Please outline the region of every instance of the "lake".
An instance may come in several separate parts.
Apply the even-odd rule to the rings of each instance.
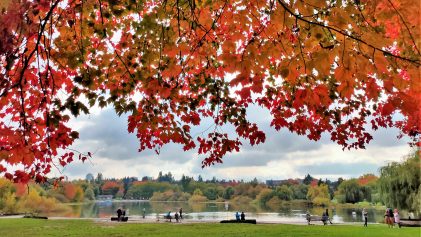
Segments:
[[[71,210],[63,213],[46,214],[49,216],[87,218],[108,218],[112,216],[116,216],[116,209],[121,208],[126,209],[126,215],[130,216],[130,220],[141,219],[144,208],[146,212],[146,218],[152,218],[156,219],[158,215],[171,211],[173,213],[177,211],[181,208],[183,209],[184,217],[191,220],[204,221],[216,221],[236,218],[234,213],[244,211],[246,215],[246,219],[256,219],[261,222],[306,223],[305,215],[308,210],[313,215],[321,215],[327,209],[319,207],[307,207],[306,205],[290,204],[275,208],[262,207],[258,205],[246,204],[222,203],[199,203],[177,202],[160,202],[138,201],[104,201],[102,202],[96,202],[81,204],[69,205]],[[362,215],[362,209],[358,208],[329,208],[329,214],[333,223],[359,222],[363,222]],[[379,210],[372,208],[368,208],[368,222],[383,223],[384,210]],[[405,217],[401,213],[401,218]]]

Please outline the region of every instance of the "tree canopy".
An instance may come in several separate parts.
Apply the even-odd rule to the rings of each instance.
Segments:
[[[282,0],[214,1],[190,0],[35,0],[4,0],[0,5],[0,173],[16,182],[43,181],[53,166],[64,166],[76,159],[86,160],[92,155],[68,150],[79,134],[69,126],[69,117],[89,112],[90,107],[111,105],[119,115],[128,114],[128,132],[135,133],[139,141],[139,151],[152,148],[158,153],[162,146],[169,143],[180,143],[186,151],[195,149],[203,159],[203,166],[220,163],[227,153],[238,151],[244,141],[253,145],[265,142],[265,133],[247,116],[249,105],[255,105],[267,109],[271,115],[271,126],[278,130],[283,128],[317,141],[323,133],[330,134],[330,139],[344,148],[363,148],[372,138],[370,131],[382,127],[395,127],[419,145],[420,121],[420,9],[418,0],[352,0],[324,1],[310,0],[286,1]],[[213,121],[213,125],[199,135],[191,134],[191,127],[201,125],[205,119]],[[232,126],[237,134],[229,135],[223,131],[224,126]]]

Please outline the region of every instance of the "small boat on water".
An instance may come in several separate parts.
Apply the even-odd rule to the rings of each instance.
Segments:
[[[403,226],[412,227],[421,227],[421,219],[400,219],[400,222],[398,223],[399,227]]]

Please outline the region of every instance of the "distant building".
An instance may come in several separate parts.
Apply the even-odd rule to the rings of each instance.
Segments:
[[[98,195],[96,199],[99,201],[104,201],[111,200],[113,199],[113,195]]]
[[[94,178],[93,174],[89,173],[86,175],[86,180],[90,182],[91,182],[95,179]]]
[[[141,180],[141,181],[145,182],[143,181],[152,181],[153,179],[153,177],[145,176],[143,176]]]

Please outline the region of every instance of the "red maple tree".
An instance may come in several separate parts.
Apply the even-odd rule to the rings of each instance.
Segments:
[[[253,145],[265,142],[265,135],[254,122],[247,119],[247,108],[252,104],[268,109],[272,117],[271,125],[278,130],[284,128],[317,141],[323,133],[328,133],[333,141],[345,148],[362,148],[373,138],[367,130],[382,127],[395,127],[408,136],[419,146],[421,85],[419,69],[420,63],[420,10],[418,0],[405,0],[285,1],[281,0],[215,1],[185,0],[139,1],[107,0],[23,0],[15,1],[7,0],[0,3],[0,156],[0,173],[16,182],[26,182],[31,179],[42,182],[53,166],[65,166],[77,156],[84,161],[90,154],[76,154],[68,149],[79,135],[68,126],[69,117],[89,112],[89,107],[113,105],[117,114],[129,113],[128,131],[136,134],[140,142],[139,150],[154,149],[159,153],[160,148],[167,143],[180,143],[187,150],[195,149],[204,157],[203,166],[221,162],[226,153],[240,150],[243,139]],[[210,118],[215,122],[213,126],[197,137],[190,133],[192,126],[200,125],[204,118]],[[234,126],[237,136],[231,136],[219,129],[226,125]]]

